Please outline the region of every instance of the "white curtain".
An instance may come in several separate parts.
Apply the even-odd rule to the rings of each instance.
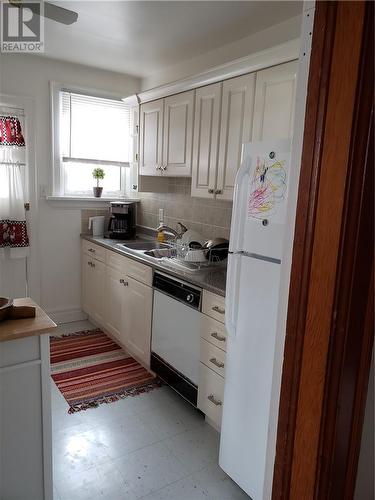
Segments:
[[[11,146],[0,146],[0,224],[4,224],[7,220],[19,222],[25,221],[25,200],[24,191],[26,167],[25,162],[26,162],[25,147]],[[11,247],[0,248],[0,258],[24,258],[29,255],[29,246],[19,247]]]

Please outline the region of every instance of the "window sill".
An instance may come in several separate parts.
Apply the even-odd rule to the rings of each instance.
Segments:
[[[105,197],[97,198],[93,197],[63,196],[46,196],[45,198],[47,202],[63,207],[76,208],[89,208],[94,206],[97,207],[108,207],[111,201],[121,201],[138,202],[141,200],[137,198],[123,197]]]

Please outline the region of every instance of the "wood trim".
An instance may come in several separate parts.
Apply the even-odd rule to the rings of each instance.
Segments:
[[[369,242],[374,242],[374,97],[373,93],[374,79],[374,4],[369,1],[366,5],[366,16],[362,50],[361,68],[354,117],[349,170],[345,201],[345,210],[341,240],[342,249],[339,266],[334,309],[336,316],[331,335],[323,418],[323,427],[320,440],[320,448],[321,464],[317,488],[317,498],[352,499],[354,494],[359,453],[373,343],[374,310],[373,293],[373,275],[374,271],[373,248]]]
[[[305,128],[293,255],[279,418],[272,499],[311,500],[315,497],[319,458],[320,435],[325,392],[325,382],[334,313],[336,286],[336,273],[340,268],[342,223],[345,211],[347,176],[350,171],[352,126],[355,113],[355,100],[359,73],[365,2],[317,2],[315,18],[307,102]]]
[[[306,314],[308,285],[310,278],[310,264],[315,221],[317,183],[319,179],[321,152],[329,85],[329,74],[337,4],[333,2],[317,2],[315,15],[306,106],[305,125],[296,216],[296,221],[291,274],[288,310],[280,400],[276,450],[272,495],[273,500],[287,500],[289,497],[296,413],[297,408],[301,358],[302,354],[303,336],[297,333],[303,331]]]

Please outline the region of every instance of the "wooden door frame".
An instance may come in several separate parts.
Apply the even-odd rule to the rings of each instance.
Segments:
[[[289,297],[272,498],[276,500],[351,499],[354,489],[373,339],[373,307],[371,281],[373,274],[373,195],[373,164],[371,126],[373,118],[373,66],[369,62],[373,56],[373,2],[321,2],[316,5],[306,109],[306,114]]]

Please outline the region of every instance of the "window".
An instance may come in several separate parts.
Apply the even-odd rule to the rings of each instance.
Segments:
[[[129,175],[130,137],[130,107],[120,100],[99,97],[61,88],[56,83],[52,93],[52,100],[54,112],[54,179],[53,194],[59,196],[80,196],[84,197],[93,196],[93,187],[96,183],[92,176],[93,169],[100,166],[105,172],[105,178],[99,182],[103,189],[103,197],[115,197],[124,196],[127,190],[126,181]]]

